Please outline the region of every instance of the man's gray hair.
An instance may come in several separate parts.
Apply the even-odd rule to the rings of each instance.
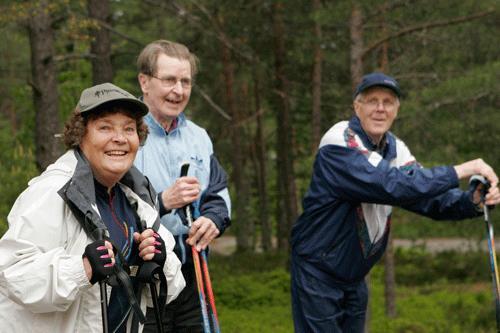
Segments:
[[[157,40],[147,45],[140,53],[137,60],[137,68],[139,73],[145,74],[151,76],[156,74],[157,70],[157,61],[160,54],[164,54],[170,57],[182,60],[186,60],[189,62],[191,69],[191,75],[193,79],[198,71],[198,59],[185,45],[167,40]]]

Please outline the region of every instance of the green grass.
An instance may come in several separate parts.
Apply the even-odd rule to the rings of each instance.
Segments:
[[[493,332],[495,323],[495,318],[487,258],[487,253],[472,253],[468,254],[448,253],[431,256],[420,249],[398,251],[396,255],[397,269],[397,317],[392,319],[385,316],[384,309],[383,265],[378,265],[372,270],[370,289],[371,294],[370,303],[371,314],[370,327],[372,333],[401,332]],[[290,299],[289,274],[286,269],[287,261],[286,256],[258,254],[223,257],[215,256],[211,258],[210,267],[222,332],[238,333],[253,332],[293,332]]]
[[[393,223],[392,232],[394,238],[417,239],[424,238],[439,237],[479,239],[484,238],[485,232],[484,219],[481,217],[459,221],[436,221],[404,210],[399,208],[394,208],[392,219]],[[493,210],[491,219],[495,222],[496,216],[496,210]]]

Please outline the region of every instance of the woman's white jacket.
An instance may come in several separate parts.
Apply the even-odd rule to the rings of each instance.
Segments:
[[[0,241],[0,332],[102,332],[102,320],[99,284],[91,285],[84,270],[82,258],[86,245],[94,241],[86,233],[87,225],[82,227],[81,218],[76,216],[64,198],[63,190],[73,185],[73,190],[79,197],[78,204],[85,203],[94,210],[89,215],[99,216],[94,195],[83,185],[74,186],[79,181],[76,176],[77,162],[79,167],[78,153],[70,149],[43,173],[30,181],[27,189],[20,195],[10,211],[8,218],[9,228]],[[167,302],[174,300],[185,285],[180,262],[172,250],[174,246],[174,239],[166,228],[160,226],[158,232],[165,241],[167,252],[167,261],[164,268],[168,286]],[[158,219],[158,212],[143,199],[137,188],[147,188],[142,184],[130,186],[124,185],[121,180],[120,185],[141,220],[150,228]],[[143,288],[144,292],[141,296],[141,306],[144,312],[146,303],[151,306],[149,288]],[[145,178],[136,170],[131,170],[124,178],[141,180]],[[80,173],[91,173],[90,168],[80,167]]]

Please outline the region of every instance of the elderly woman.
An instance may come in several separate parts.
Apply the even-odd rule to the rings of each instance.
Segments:
[[[64,137],[68,151],[38,177],[30,181],[28,187],[17,199],[8,217],[9,228],[0,241],[0,325],[5,332],[103,332],[103,325],[99,284],[106,279],[111,283],[107,313],[109,331],[127,332],[138,330],[137,319],[145,309],[146,303],[151,304],[151,295],[138,278],[132,277],[148,262],[157,264],[165,275],[168,286],[167,302],[173,300],[185,285],[180,269],[180,262],[172,251],[174,244],[173,237],[159,222],[157,197],[146,178],[132,166],[139,145],[146,140],[147,130],[141,118],[147,113],[147,106],[127,92],[109,83],[105,83],[84,90],[77,107],[66,125]]]

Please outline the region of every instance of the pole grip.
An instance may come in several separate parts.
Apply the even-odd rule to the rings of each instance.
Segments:
[[[189,204],[184,207],[186,218],[188,225],[188,227],[191,227],[193,220],[191,212],[190,206]],[[180,177],[184,177],[187,176],[190,164],[188,162],[184,162],[181,167],[181,170]]]
[[[107,290],[106,283],[105,281],[101,281],[99,282],[100,292],[100,301],[101,305],[102,321],[103,333],[108,333],[109,329],[108,324],[108,319],[107,306],[108,308],[107,299]],[[103,240],[106,232],[106,230],[102,228],[96,228],[92,233],[93,238],[96,240]]]
[[[188,162],[184,162],[181,167],[181,170],[180,177],[184,177],[187,176],[190,165]]]

